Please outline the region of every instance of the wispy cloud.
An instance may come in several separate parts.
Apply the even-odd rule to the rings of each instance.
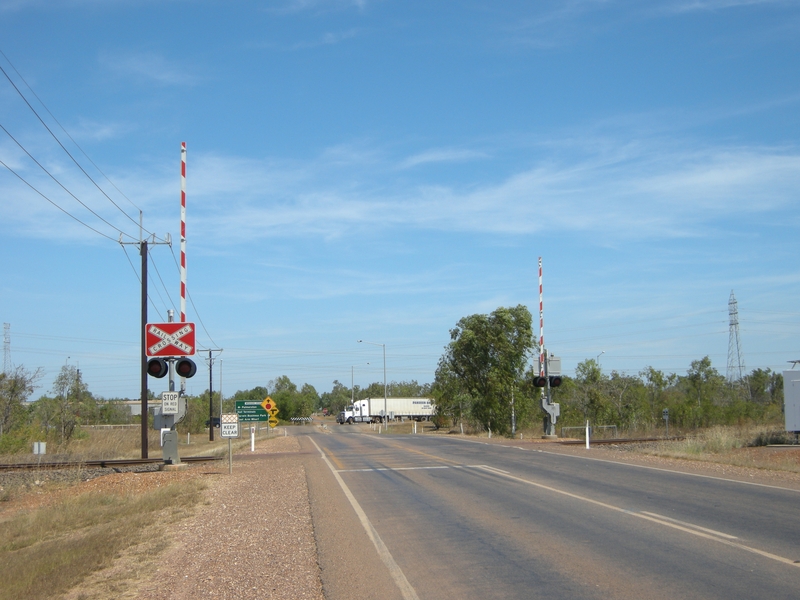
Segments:
[[[326,32],[316,39],[308,41],[301,41],[288,46],[288,49],[293,50],[310,49],[325,46],[335,45],[349,39],[356,37],[359,32],[359,28],[353,28],[346,31],[338,32]]]
[[[673,0],[663,3],[662,10],[671,12],[682,13],[703,11],[703,12],[724,10],[741,7],[766,5],[789,6],[796,6],[796,3],[785,0]]]
[[[370,4],[374,4],[376,0],[287,0],[278,4],[268,9],[274,12],[286,14],[305,12],[313,12],[317,13],[344,10],[354,8],[361,10],[365,9]]]
[[[277,235],[316,235],[336,237],[357,231],[399,227],[483,233],[526,234],[547,228],[567,232],[583,232],[620,239],[661,238],[706,235],[724,227],[726,219],[746,219],[753,215],[773,213],[793,204],[800,181],[800,153],[795,149],[738,147],[697,150],[663,149],[654,144],[626,145],[599,154],[555,160],[541,160],[531,168],[510,174],[493,184],[472,181],[465,174],[459,184],[430,181],[379,181],[390,177],[391,164],[369,170],[331,168],[324,157],[313,163],[292,165],[227,159],[223,171],[208,163],[197,167],[205,180],[194,183],[201,203],[212,196],[226,208],[223,216],[213,210],[213,227],[239,239],[255,239]]]
[[[399,168],[406,169],[417,166],[431,163],[454,162],[461,162],[486,158],[489,156],[484,152],[467,149],[451,148],[441,148],[428,150],[411,156],[400,163]]]
[[[216,155],[193,155],[189,171],[189,202],[193,234],[249,243],[280,237],[319,237],[326,239],[392,230],[458,232],[510,236],[552,231],[591,237],[597,244],[622,243],[629,240],[716,236],[732,231],[747,231],[751,220],[775,218],[796,204],[800,180],[800,150],[795,147],[743,146],[694,146],[664,139],[645,139],[638,142],[588,139],[546,143],[530,155],[529,167],[511,171],[501,160],[468,150],[424,149],[408,158],[393,161],[383,149],[360,144],[333,147],[309,162]],[[174,173],[152,166],[108,175],[144,209],[151,231],[174,231],[175,218],[163,209],[165,199],[176,198]],[[3,176],[0,180],[0,196],[20,198],[0,207],[0,221],[10,219],[32,235],[63,237],[58,215],[42,220],[40,210],[25,208],[43,204],[27,192],[21,196],[19,183]],[[93,206],[128,230],[130,223],[76,175],[65,181],[80,197],[93,198]],[[24,173],[50,190],[53,186],[31,167]],[[480,175],[457,161],[481,158]],[[423,170],[400,168],[416,164],[431,166]],[[69,171],[69,165],[54,162],[54,167]],[[9,156],[19,164],[21,157]]]
[[[142,52],[140,53],[117,54],[105,53],[99,57],[100,64],[104,67],[117,75],[151,81],[166,85],[194,85],[201,81],[201,77],[195,74],[191,67],[167,60],[161,55],[151,52]]]

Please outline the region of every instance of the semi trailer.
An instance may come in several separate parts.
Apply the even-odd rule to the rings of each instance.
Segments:
[[[356,401],[339,413],[336,420],[340,424],[362,422],[383,422],[387,420],[403,420],[407,419],[420,421],[425,420],[430,420],[434,413],[434,406],[432,398],[385,398],[369,398]]]

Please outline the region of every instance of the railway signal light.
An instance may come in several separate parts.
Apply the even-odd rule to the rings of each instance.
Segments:
[[[554,376],[550,376],[549,379],[549,383],[551,388],[554,387],[559,387],[562,382],[562,378],[559,374]]]
[[[189,378],[195,375],[197,369],[195,363],[191,360],[187,358],[181,358],[176,361],[175,366],[175,370],[178,375],[183,378]]]
[[[147,373],[151,376],[158,378],[162,378],[168,373],[169,369],[167,362],[161,358],[153,358],[148,361],[147,366]]]
[[[547,378],[543,376],[535,376],[533,380],[533,385],[540,388],[548,386],[547,385]]]

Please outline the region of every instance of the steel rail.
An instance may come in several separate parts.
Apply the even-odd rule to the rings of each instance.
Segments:
[[[610,438],[598,439],[590,438],[590,442],[592,445],[599,444],[615,444],[638,443],[664,441],[679,441],[685,439],[682,437],[674,437],[666,438],[660,437],[662,438]],[[563,445],[570,445],[585,444],[585,440],[560,440],[559,443]]]
[[[108,459],[77,461],[5,464],[0,464],[0,471],[35,469],[59,469],[83,467],[100,468],[111,468],[125,466],[133,466],[151,464],[172,464],[161,458],[147,458],[145,459]],[[222,460],[222,458],[213,456],[195,456],[191,457],[182,457],[180,461],[190,463]]]

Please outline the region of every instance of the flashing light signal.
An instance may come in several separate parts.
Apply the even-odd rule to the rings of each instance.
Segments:
[[[159,358],[153,358],[148,361],[147,366],[147,372],[150,376],[158,378],[162,378],[168,373],[169,369],[166,360]]]
[[[169,366],[167,360],[157,357],[149,360],[147,364],[147,374],[156,378],[163,378],[169,371]],[[196,365],[193,361],[187,358],[180,358],[175,361],[175,371],[181,378],[189,378],[195,375],[197,370]]]
[[[197,370],[196,365],[193,361],[187,358],[181,358],[176,361],[175,366],[175,370],[178,375],[183,378],[190,378],[195,375]]]

